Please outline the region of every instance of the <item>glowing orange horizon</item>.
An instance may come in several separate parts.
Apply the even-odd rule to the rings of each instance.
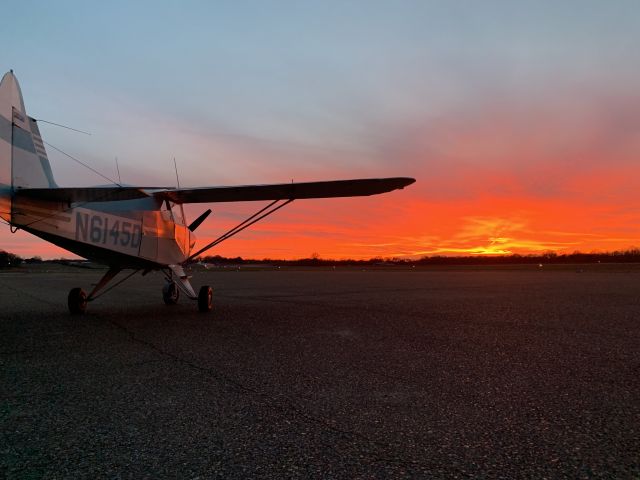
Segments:
[[[229,257],[291,259],[308,257],[315,253],[321,257],[337,259],[385,257],[413,258],[430,255],[501,255],[552,252],[562,253],[622,250],[640,244],[640,167],[637,162],[640,140],[637,133],[640,122],[638,97],[633,95],[610,98],[571,96],[554,96],[556,102],[536,102],[536,98],[520,105],[492,104],[447,115],[394,134],[381,155],[371,160],[361,152],[351,157],[345,154],[342,169],[335,165],[335,151],[309,153],[296,148],[249,142],[237,144],[235,139],[212,138],[201,132],[186,132],[180,141],[194,149],[196,158],[206,158],[208,152],[223,152],[229,165],[246,167],[245,183],[282,182],[282,176],[295,169],[298,181],[376,176],[414,176],[418,182],[402,190],[374,197],[298,201],[207,253]],[[212,205],[213,215],[197,230],[198,248],[228,230],[261,207],[256,203]],[[0,236],[0,248],[22,256],[71,257],[70,253],[23,233],[12,236],[7,229]],[[191,205],[186,208],[191,220],[209,206]],[[207,172],[211,165],[195,162],[190,171]],[[300,155],[307,155],[312,167],[296,166]],[[182,131],[171,124],[166,132]],[[184,179],[195,186],[199,179]]]
[[[385,196],[357,199],[339,199],[295,202],[289,208],[218,246],[206,254],[229,257],[287,259],[306,258],[317,253],[321,258],[342,259],[365,259],[377,257],[416,258],[435,255],[499,255],[541,253],[552,251],[562,253],[621,250],[636,246],[640,232],[638,215],[631,209],[621,209],[616,205],[605,205],[563,200],[485,195],[478,198],[436,202],[418,198],[407,189]],[[242,215],[252,213],[258,204],[214,205],[214,214],[198,231],[198,246],[203,245],[237,224]],[[2,248],[23,257],[40,256],[44,258],[74,257],[70,253],[24,233],[19,236],[3,233]],[[191,219],[205,207],[190,205]]]

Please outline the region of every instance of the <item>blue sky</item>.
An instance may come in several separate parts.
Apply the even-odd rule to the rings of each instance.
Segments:
[[[372,152],[398,124],[422,121],[482,100],[486,95],[498,97],[528,95],[560,85],[590,82],[610,85],[612,74],[637,76],[637,66],[633,65],[638,37],[638,11],[636,2],[518,2],[426,1],[418,2],[18,2],[12,5],[11,22],[0,33],[5,49],[5,68],[14,68],[27,94],[28,105],[37,116],[77,124],[94,132],[93,144],[108,158],[118,155],[128,157],[128,146],[107,140],[107,115],[119,115],[125,125],[129,114],[153,115],[211,133],[325,148],[332,147]],[[166,157],[187,153],[169,144]],[[138,147],[130,153],[142,154]]]

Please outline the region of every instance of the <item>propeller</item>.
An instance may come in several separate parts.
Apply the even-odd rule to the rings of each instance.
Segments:
[[[203,213],[188,226],[188,229],[193,232],[194,231],[199,227],[206,218],[210,215],[212,211],[211,209],[208,209]]]

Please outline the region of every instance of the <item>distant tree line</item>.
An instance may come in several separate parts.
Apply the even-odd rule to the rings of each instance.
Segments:
[[[415,265],[419,266],[440,265],[504,265],[527,264],[577,264],[600,263],[640,263],[640,249],[634,247],[626,250],[619,250],[608,252],[597,252],[587,253],[577,252],[565,254],[559,254],[555,252],[547,252],[540,254],[532,254],[449,256],[439,255],[427,256],[417,259],[410,259],[394,257],[376,257],[364,260],[348,259],[337,260],[331,259],[325,259],[314,253],[310,257],[292,260],[272,259],[245,259],[241,257],[223,257],[218,255],[201,257],[198,259],[205,263],[223,266],[232,265],[260,264],[278,266],[364,266],[389,265],[408,266]],[[0,268],[15,267],[22,264],[53,263],[69,263],[66,259],[44,260],[38,256],[24,259],[17,255],[0,250]]]
[[[525,255],[517,254],[493,256],[482,255],[476,256],[426,256],[411,263],[418,265],[492,265],[515,264],[577,264],[600,263],[640,263],[640,249],[634,248],[621,251],[590,253],[575,252],[566,254],[559,254],[555,252],[546,252],[542,254],[531,254]]]
[[[10,267],[19,266],[23,261],[23,259],[17,255],[4,251],[0,251],[0,267]]]
[[[339,260],[321,258],[316,254],[306,258],[292,260],[266,259],[244,259],[240,257],[229,258],[217,255],[202,257],[200,260],[206,263],[221,265],[264,264],[280,266],[345,266],[352,265],[356,266],[373,265],[498,265],[513,264],[575,264],[600,263],[640,263],[640,248],[631,248],[626,250],[618,250],[610,252],[596,252],[588,253],[576,252],[565,254],[559,254],[555,252],[547,252],[540,254],[482,255],[456,256],[447,256],[441,255],[427,256],[417,259],[411,259],[392,257],[376,257],[364,260],[347,259]]]

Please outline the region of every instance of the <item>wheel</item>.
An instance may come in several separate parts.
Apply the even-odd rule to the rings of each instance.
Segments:
[[[213,291],[210,286],[202,286],[199,291],[198,298],[198,308],[200,312],[207,312],[212,310],[212,301]]]
[[[71,289],[68,295],[68,306],[71,314],[73,315],[84,314],[86,310],[87,304],[87,298],[86,294],[80,287]]]
[[[179,298],[179,290],[175,282],[167,282],[163,288],[162,293],[165,304],[169,305],[173,305],[177,303]]]

